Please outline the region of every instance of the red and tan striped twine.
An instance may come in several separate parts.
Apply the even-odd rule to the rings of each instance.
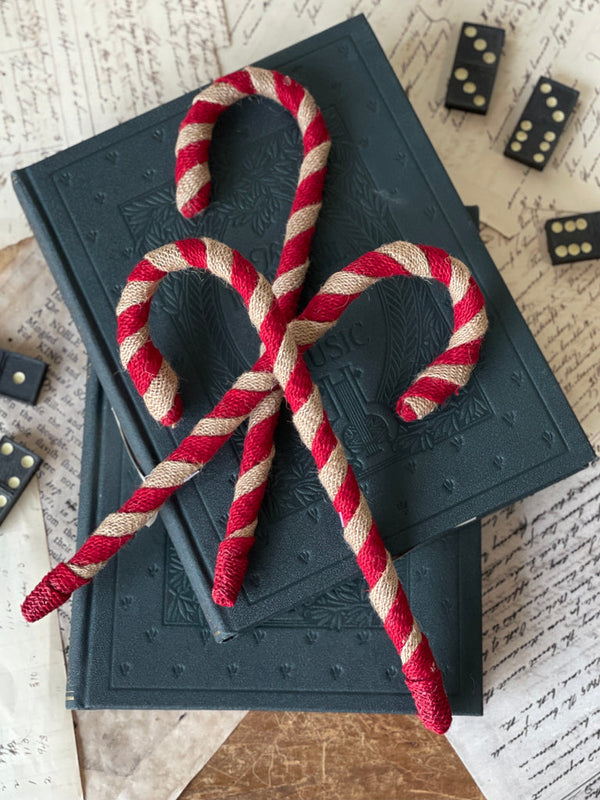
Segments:
[[[117,309],[120,355],[151,415],[165,425],[174,425],[182,415],[175,374],[152,342],[148,325],[151,301],[162,280],[170,273],[191,268],[208,270],[238,291],[262,342],[261,354],[251,370],[241,375],[222,399],[165,460],[158,464],[127,502],[102,522],[71,560],[52,570],[23,602],[23,615],[30,621],[37,620],[66,600],[75,589],[91,580],[105,564],[142,527],[182,483],[200,471],[246,418],[248,431],[226,533],[218,553],[213,594],[216,604],[233,605],[241,587],[274,453],[273,438],[283,395],[292,409],[295,426],[315,460],[320,479],[342,521],[345,540],[352,549],[369,586],[371,602],[400,655],[407,684],[424,725],[437,733],[447,732],[452,716],[440,674],[426,638],[413,616],[394,567],[341,445],[330,425],[319,393],[301,355],[335,324],[345,309],[377,280],[398,275],[438,280],[448,288],[454,315],[453,330],[446,351],[421,372],[397,402],[397,413],[406,421],[422,419],[467,382],[476,363],[487,322],[482,296],[465,265],[437,248],[394,242],[367,253],[330,278],[297,318],[295,314],[308,263],[310,245],[320,207],[330,140],[322,117],[312,97],[298,83],[277,73],[251,67],[220,79],[199,94],[181,126],[176,148],[177,206],[187,218],[207,207],[210,195],[208,152],[214,124],[223,111],[243,97],[256,94],[274,100],[293,113],[302,133],[304,155],[277,271],[272,286],[244,257],[221,242],[206,238],[177,241],[152,251],[132,270]]]

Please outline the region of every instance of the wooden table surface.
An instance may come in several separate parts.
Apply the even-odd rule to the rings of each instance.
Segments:
[[[445,738],[429,733],[414,716],[276,712],[250,712],[230,737],[180,795],[180,800],[414,800],[486,800]]]

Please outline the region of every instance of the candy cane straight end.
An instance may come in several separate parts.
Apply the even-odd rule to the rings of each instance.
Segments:
[[[25,599],[21,607],[23,617],[29,622],[34,622],[41,619],[67,601],[74,589],[89,582],[74,575],[64,564],[60,563],[55,569],[48,573],[29,594]]]
[[[248,554],[255,540],[255,536],[245,536],[243,537],[230,537],[222,541],[217,556],[212,597],[216,605],[227,607],[234,607],[244,579],[248,564]]]
[[[188,219],[191,219],[205,209],[208,203],[208,193],[206,197],[202,194],[193,198],[187,202],[179,209],[181,214]]]
[[[401,419],[406,422],[412,422],[418,420],[418,416],[408,403],[407,404],[405,400],[403,395],[399,400],[396,407],[396,412]]]
[[[405,680],[413,697],[418,716],[425,727],[429,730],[439,735],[443,735],[449,730],[452,720],[452,713],[447,698],[439,669],[436,674],[430,680],[414,681]]]
[[[63,598],[56,599],[53,594],[53,590],[48,586],[42,583],[27,596],[21,607],[22,615],[26,621],[31,623],[37,621],[62,604]]]
[[[424,633],[419,646],[407,663],[403,665],[403,670],[406,684],[413,697],[418,716],[426,728],[437,734],[442,735],[446,733],[450,727],[452,719],[452,714],[448,699],[444,688],[442,675],[436,664],[427,639]]]

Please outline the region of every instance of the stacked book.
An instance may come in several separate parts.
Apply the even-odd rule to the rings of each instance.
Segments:
[[[403,423],[394,415],[395,400],[424,365],[447,346],[452,311],[442,289],[422,281],[396,279],[372,286],[305,358],[389,550],[400,557],[396,566],[416,616],[431,642],[455,713],[481,714],[480,518],[587,465],[593,452],[497,271],[366,21],[360,16],[271,57],[259,65],[293,76],[315,96],[333,140],[324,195],[301,306],[329,276],[368,250],[399,239],[441,247],[469,265],[486,298],[491,323],[479,365],[466,389],[423,422]],[[411,712],[397,656],[367,601],[366,586],[341,535],[339,520],[321,488],[312,459],[284,412],[276,433],[276,454],[242,593],[232,610],[213,605],[210,592],[217,549],[224,533],[239,465],[243,433],[236,434],[201,473],[181,488],[149,529],[142,530],[94,580],[75,595],[67,700],[71,707],[277,708],[311,710]],[[176,239],[207,235],[236,248],[272,280],[302,158],[300,135],[292,116],[269,102],[252,98],[236,104],[218,121],[211,150],[213,197],[207,211],[190,222],[175,207],[174,142],[195,92],[15,174],[15,188],[85,342],[94,372],[88,386],[79,532],[81,541],[130,494],[144,473],[169,454],[259,353],[259,342],[235,293],[195,270],[173,276],[161,286],[150,316],[154,340],[182,379],[183,419],[174,430],[153,423],[119,361],[114,310],[131,269],[148,251]]]

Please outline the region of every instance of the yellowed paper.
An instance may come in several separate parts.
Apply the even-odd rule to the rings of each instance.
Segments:
[[[222,0],[82,0],[75,4],[60,0],[5,0],[1,3],[0,64],[1,86],[0,105],[0,248],[31,235],[10,183],[9,171],[30,164],[200,86],[217,76],[219,69],[214,48],[228,43],[229,37]]]
[[[43,360],[49,366],[37,405],[33,406],[4,397],[0,398],[0,432],[11,436],[44,458],[38,473],[51,565],[69,558],[75,550],[83,417],[85,398],[85,371],[87,357],[81,340],[36,243],[32,240],[16,248],[16,254],[0,274],[0,346]],[[57,609],[65,646],[68,642],[70,623],[70,602]],[[31,589],[41,578],[45,571],[39,571],[29,583]]]
[[[175,800],[193,777],[197,774],[245,716],[245,711],[131,711],[105,710],[75,712],[82,762],[81,766],[87,800]]]
[[[46,539],[37,482],[34,478],[0,528],[0,605],[2,612],[0,619],[0,796],[17,800],[80,800],[82,796],[72,718],[64,703],[66,679],[62,647],[56,614],[52,614],[33,625],[25,622],[19,609],[27,590],[49,567]]]
[[[588,800],[600,794],[600,677],[600,642],[598,635],[600,576],[597,566],[600,483],[600,461],[587,470],[485,520],[482,531],[484,712],[483,718],[456,718],[447,736],[488,800],[527,798],[531,800]]]
[[[550,263],[542,224],[549,211],[540,206],[522,214],[520,232],[509,240],[487,228],[482,234],[492,256],[528,325],[589,439],[600,456],[600,300],[599,261],[554,266]]]

